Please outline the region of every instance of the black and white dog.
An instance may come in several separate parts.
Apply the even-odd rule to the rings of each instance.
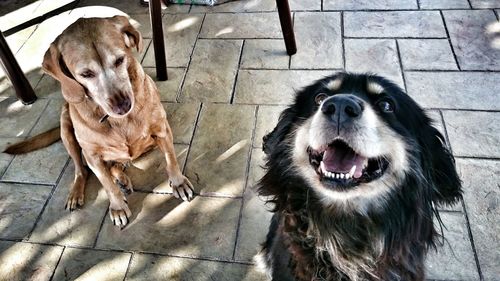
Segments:
[[[436,207],[443,204],[454,204],[461,196],[461,184],[455,168],[454,159],[446,148],[444,139],[421,108],[396,85],[379,76],[339,73],[318,81],[298,93],[293,104],[282,112],[277,126],[264,139],[263,148],[267,156],[266,173],[260,182],[259,193],[270,198],[275,212],[260,257],[271,280],[406,280],[425,280],[424,259],[429,248],[434,246],[439,236],[432,219],[438,215]]]

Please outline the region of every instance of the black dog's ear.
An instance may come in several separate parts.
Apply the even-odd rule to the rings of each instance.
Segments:
[[[462,196],[461,182],[457,173],[454,158],[448,149],[444,138],[438,130],[429,124],[427,124],[422,132],[424,134],[421,139],[422,143],[421,143],[424,154],[424,169],[427,169],[426,174],[429,176],[434,188],[434,202],[440,205],[442,204],[451,205],[457,202]]]
[[[289,132],[294,122],[295,116],[296,116],[295,111],[291,108],[286,108],[280,115],[278,123],[271,133],[269,133],[263,137],[263,146],[262,148],[266,155],[270,155],[276,147],[285,137]]]

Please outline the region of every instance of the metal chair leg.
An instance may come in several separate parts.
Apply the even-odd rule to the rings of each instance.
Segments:
[[[165,46],[163,32],[162,24],[161,7],[161,0],[150,0],[149,3],[150,16],[152,29],[155,60],[157,79],[160,81],[164,81],[168,79],[167,71],[166,56]]]
[[[23,104],[31,104],[36,101],[37,98],[29,82],[21,69],[8,45],[1,31],[0,32],[0,60],[1,64],[7,75],[14,87],[17,97],[21,100]]]
[[[286,47],[287,52],[290,56],[296,53],[297,49],[295,39],[292,20],[291,13],[289,5],[288,0],[276,0],[281,26]]]

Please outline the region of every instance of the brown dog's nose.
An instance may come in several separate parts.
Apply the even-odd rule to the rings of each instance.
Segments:
[[[131,100],[128,98],[124,98],[120,100],[114,105],[112,107],[113,112],[120,115],[124,115],[124,114],[128,113],[131,108]]]
[[[356,97],[354,95],[338,94],[328,99],[322,104],[321,109],[322,112],[333,120],[340,123],[354,119],[358,118],[362,114],[363,110],[362,102]]]

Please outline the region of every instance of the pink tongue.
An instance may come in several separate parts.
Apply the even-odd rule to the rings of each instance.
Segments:
[[[322,160],[327,171],[331,172],[340,173],[348,173],[354,165],[356,165],[356,169],[354,173],[354,177],[357,178],[361,177],[362,173],[363,165],[365,158],[355,153],[353,150],[346,146],[342,145],[335,145],[329,147],[325,152]]]

